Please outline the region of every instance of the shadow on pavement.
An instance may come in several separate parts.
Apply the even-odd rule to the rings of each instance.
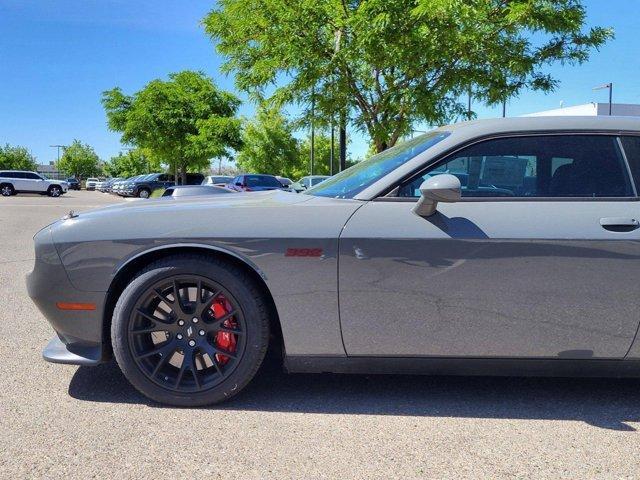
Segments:
[[[287,374],[272,366],[260,372],[245,391],[226,404],[208,407],[212,409],[337,414],[358,414],[502,419],[565,420],[582,421],[597,427],[622,431],[636,431],[624,422],[640,422],[640,379],[533,378],[521,377],[446,377],[377,375]],[[124,377],[115,362],[95,367],[80,367],[73,376],[68,393],[74,398],[85,401],[145,404],[160,408],[165,408],[150,401],[134,389]]]

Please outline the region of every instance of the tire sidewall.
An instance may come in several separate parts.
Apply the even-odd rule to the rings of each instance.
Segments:
[[[62,189],[59,187],[55,185],[49,188],[49,196],[56,198],[60,196],[62,192]],[[57,191],[58,192],[57,195],[53,193]]]
[[[114,310],[111,333],[114,353],[116,360],[127,379],[140,391],[153,400],[178,406],[200,406],[222,401],[236,394],[253,378],[265,355],[269,337],[268,321],[255,298],[243,279],[214,263],[209,264],[201,261],[177,261],[175,265],[159,265],[141,274],[126,287],[119,299]],[[140,296],[157,282],[177,275],[198,275],[208,278],[224,287],[234,298],[245,319],[246,331],[245,349],[242,358],[231,374],[219,384],[208,390],[196,393],[183,393],[171,391],[156,384],[139,369],[130,348],[128,330],[133,310]]]

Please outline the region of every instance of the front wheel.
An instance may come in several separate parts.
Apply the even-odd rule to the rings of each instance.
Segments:
[[[142,271],[126,288],[119,299],[114,311],[111,334],[115,357],[125,376],[143,394],[155,401],[180,406],[200,406],[219,402],[229,398],[241,391],[253,377],[263,361],[269,342],[269,326],[268,309],[261,293],[253,281],[245,272],[225,262],[203,256],[181,255],[167,258],[154,263]]]
[[[144,188],[138,192],[138,197],[141,198],[145,198],[143,199],[149,198],[150,194],[150,192],[148,189]]]
[[[0,185],[0,194],[3,196],[8,197],[13,195],[15,191],[14,190],[12,185],[10,184],[4,184]]]
[[[62,194],[62,190],[61,187],[54,185],[50,187],[49,186],[48,192],[47,192],[50,197],[58,197]]]

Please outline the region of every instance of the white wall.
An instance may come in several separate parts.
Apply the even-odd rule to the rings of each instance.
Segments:
[[[544,111],[531,113],[523,116],[607,116],[609,113],[609,103],[589,103],[587,104],[579,105]],[[617,116],[640,116],[640,105],[636,104],[618,104],[614,103],[612,106],[612,115]]]

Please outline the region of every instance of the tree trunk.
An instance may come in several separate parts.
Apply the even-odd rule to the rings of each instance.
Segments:
[[[346,116],[343,112],[340,119],[339,134],[339,153],[340,171],[346,170]]]

